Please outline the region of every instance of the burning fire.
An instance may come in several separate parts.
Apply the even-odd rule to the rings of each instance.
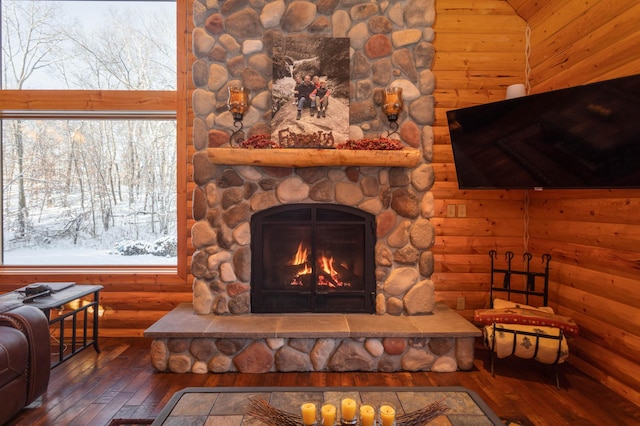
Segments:
[[[323,271],[328,274],[332,277],[337,277],[338,273],[335,269],[334,266],[334,257],[328,258],[324,256],[321,256],[318,262],[321,269]]]
[[[298,246],[297,252],[295,254],[293,258],[288,264],[291,265],[298,265],[305,264],[307,263],[308,255],[308,249],[304,247],[302,242],[300,242]]]
[[[302,265],[304,268],[298,271],[294,279],[291,283],[293,285],[303,285],[303,283],[300,279],[301,276],[308,275],[312,273],[312,269],[308,264],[308,258],[309,256],[308,249],[304,247],[302,242],[300,242],[297,250],[292,260],[288,263],[289,265],[298,266]]]
[[[332,288],[348,286],[352,284],[341,281],[340,273],[335,268],[335,258],[329,257],[323,255],[318,257],[318,263],[317,267],[318,271],[317,285],[322,286],[327,286]],[[295,254],[288,265],[298,266],[302,266],[292,281],[290,285],[303,285],[301,277],[312,274],[313,271],[309,264],[309,249],[305,247],[301,241]],[[342,267],[346,268],[346,265],[340,264]]]

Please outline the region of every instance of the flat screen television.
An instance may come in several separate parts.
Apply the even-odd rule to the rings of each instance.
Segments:
[[[447,111],[447,116],[459,189],[605,189],[640,188],[640,74],[626,77],[476,106]]]

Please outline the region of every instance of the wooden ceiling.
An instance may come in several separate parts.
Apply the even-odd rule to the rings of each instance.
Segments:
[[[526,21],[529,22],[530,18],[538,11],[549,3],[552,3],[553,0],[507,0],[507,1],[518,15]]]

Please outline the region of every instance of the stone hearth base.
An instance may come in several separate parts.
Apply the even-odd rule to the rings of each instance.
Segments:
[[[432,315],[402,316],[359,314],[256,314],[237,316],[196,315],[191,304],[181,304],[146,330],[143,336],[152,338],[151,355],[152,364],[157,370],[178,373],[221,373],[235,371],[246,373],[323,371],[423,371],[446,372],[471,369],[473,365],[475,338],[481,336],[480,330],[444,304],[437,304]]]

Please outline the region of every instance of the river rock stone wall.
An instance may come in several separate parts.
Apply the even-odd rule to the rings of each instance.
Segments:
[[[256,339],[174,338],[153,340],[151,348],[151,363],[159,371],[167,371],[175,373],[194,373],[198,374],[236,372],[249,373],[323,371],[345,372],[350,371],[380,371],[384,372],[409,371],[451,372],[459,370],[470,370],[473,366],[475,337],[426,337],[414,338],[388,337],[384,338],[337,339],[331,338],[278,338]]]
[[[377,288],[376,314],[411,315],[430,313],[434,307],[433,258],[434,229],[429,219],[434,215],[432,157],[434,108],[433,91],[436,82],[430,69],[434,54],[432,25],[435,18],[434,0],[417,0],[373,2],[356,0],[282,1],[244,0],[194,0],[192,37],[194,61],[190,73],[194,87],[192,98],[193,122],[193,179],[196,185],[192,195],[193,224],[190,237],[195,250],[191,264],[194,311],[199,314],[250,314],[250,222],[252,213],[285,203],[335,203],[356,207],[376,215],[377,241],[375,252]],[[402,87],[405,107],[399,118],[399,138],[404,145],[422,150],[422,161],[416,168],[358,167],[283,168],[221,165],[208,162],[206,150],[229,145],[229,137],[235,129],[233,119],[226,106],[228,85],[240,83],[251,90],[252,105],[242,122],[248,135],[270,133],[271,97],[269,88],[272,70],[271,51],[275,40],[295,33],[349,38],[351,56],[350,135],[352,139],[382,136],[387,130],[386,119],[380,110],[383,88],[394,85]]]

